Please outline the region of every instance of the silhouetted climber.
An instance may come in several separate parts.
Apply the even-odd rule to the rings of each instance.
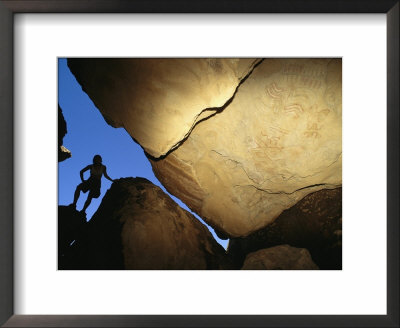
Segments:
[[[88,197],[81,212],[85,212],[87,208],[90,204],[92,199],[100,197],[101,181],[102,176],[113,182],[114,180],[109,177],[106,170],[106,166],[102,164],[102,159],[100,155],[95,155],[93,158],[93,164],[87,166],[80,171],[80,177],[82,181],[77,187],[74,196],[73,206],[76,207],[77,202],[80,195],[80,191],[85,192],[89,191]],[[84,180],[84,172],[90,169],[90,176],[88,180]]]

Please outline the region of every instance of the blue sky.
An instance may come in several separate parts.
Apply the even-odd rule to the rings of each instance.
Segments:
[[[73,200],[73,195],[77,185],[81,182],[79,175],[80,170],[92,162],[94,154],[100,154],[103,159],[103,164],[107,166],[108,175],[114,179],[125,177],[144,177],[160,187],[181,207],[195,215],[200,221],[204,223],[197,215],[189,210],[187,206],[178,199],[168,193],[155,176],[152,170],[151,165],[140,146],[134,142],[128,133],[122,128],[113,128],[106,123],[99,111],[87,95],[81,88],[68,68],[66,59],[60,58],[58,62],[58,100],[67,124],[67,134],[64,138],[63,145],[71,151],[72,157],[59,163],[59,205],[70,205]],[[88,221],[97,209],[105,193],[111,187],[111,182],[104,178],[102,179],[101,196],[97,199],[93,199],[91,204],[86,211]],[[77,207],[78,211],[82,208],[88,194],[81,193]],[[225,249],[229,240],[219,240],[212,228],[208,227],[214,237]],[[85,174],[85,179],[89,176],[88,170]]]

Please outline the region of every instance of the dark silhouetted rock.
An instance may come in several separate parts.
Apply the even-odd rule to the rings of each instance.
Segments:
[[[58,209],[58,265],[59,269],[70,268],[76,262],[75,255],[76,254],[72,254],[73,248],[70,246],[77,240],[83,238],[86,232],[86,218],[85,214],[78,211],[72,206],[59,206]]]
[[[214,240],[209,230],[191,214],[181,208],[167,195],[160,188],[144,178],[124,178],[115,181],[105,195],[99,208],[88,223],[87,236],[71,246],[77,256],[77,261],[74,269],[185,269],[228,269],[232,268],[224,249]]]
[[[71,153],[68,149],[63,146],[63,139],[67,132],[67,127],[65,119],[63,115],[62,110],[60,106],[58,106],[58,162],[64,161],[66,159],[71,157]]]
[[[318,270],[318,266],[313,262],[308,249],[291,247],[288,245],[282,245],[266,249],[263,249],[247,255],[242,268],[244,270]]]
[[[318,265],[320,269],[342,269],[342,263],[341,231],[342,227],[342,188],[318,191],[308,195],[291,208],[285,211],[270,225],[244,238],[239,238],[231,239],[229,243],[228,252],[233,258],[236,267],[241,267],[246,255],[261,249],[269,248],[274,246],[287,244],[293,247],[305,248],[310,251],[313,261]]]

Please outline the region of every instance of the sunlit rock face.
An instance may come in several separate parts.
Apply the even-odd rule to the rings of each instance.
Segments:
[[[265,59],[240,87],[231,104],[220,113],[197,125],[188,138],[181,146],[164,159],[152,162],[156,175],[169,191],[185,201],[196,212],[212,225],[232,236],[244,236],[273,222],[282,211],[292,206],[307,194],[323,188],[333,188],[341,185],[341,65],[339,60],[269,60]]]
[[[309,252],[303,248],[295,248],[288,245],[282,245],[266,249],[263,249],[253,253],[248,254],[242,268],[244,270],[318,270],[318,266],[313,262]]]
[[[115,127],[124,127],[127,131],[145,150],[148,154],[154,157],[159,157],[176,147],[186,137],[197,122],[213,114],[232,97],[239,83],[251,70],[258,61],[257,59],[78,59],[68,59],[68,66],[77,79],[109,124]]]
[[[231,267],[224,249],[214,240],[209,230],[192,215],[178,206],[174,201],[159,188],[144,178],[125,178],[115,181],[105,195],[99,208],[87,225],[86,237],[79,240],[71,247],[72,256],[77,253],[77,262],[74,269],[128,269],[165,270],[172,269],[176,270],[185,269],[195,270],[202,269],[226,269]]]
[[[309,193],[322,189],[334,188],[341,185],[341,123],[342,119],[341,76],[341,59],[311,59],[217,60],[203,59],[177,60],[171,59],[142,61],[139,66],[137,60],[86,60],[75,59],[68,62],[70,68],[108,122],[114,126],[124,126],[134,139],[139,142],[149,155],[156,175],[169,192],[181,199],[193,210],[219,231],[231,237],[245,236],[272,223],[284,210],[289,208]],[[211,110],[206,108],[221,106]]]

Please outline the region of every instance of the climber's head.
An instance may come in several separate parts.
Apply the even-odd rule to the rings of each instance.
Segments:
[[[96,164],[101,164],[102,162],[102,158],[101,156],[97,154],[97,156],[96,154],[93,158],[93,163]]]

